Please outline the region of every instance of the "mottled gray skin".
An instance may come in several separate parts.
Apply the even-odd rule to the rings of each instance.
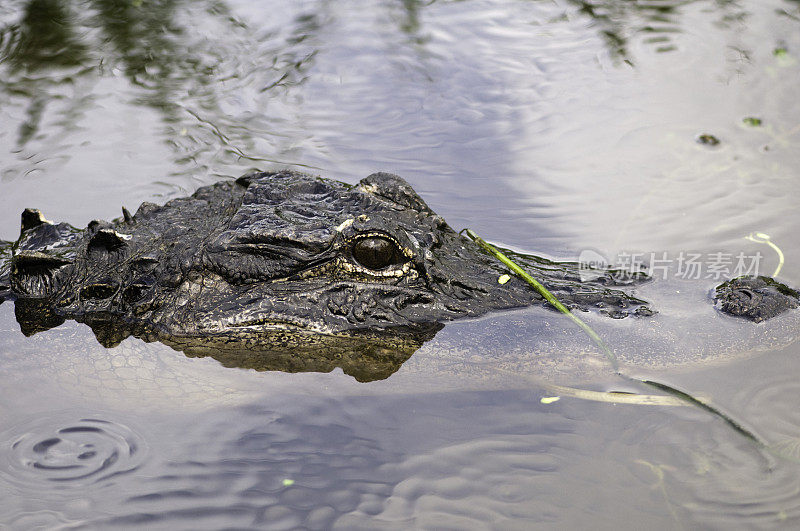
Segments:
[[[727,281],[716,287],[714,296],[717,307],[722,311],[731,315],[744,317],[758,323],[771,318],[788,310],[797,308],[800,296],[798,292],[771,278],[763,276],[756,277],[741,277]]]
[[[489,311],[543,303],[541,297],[517,278],[501,286],[497,277],[507,272],[499,262],[481,252],[473,242],[453,231],[399,176],[382,173],[372,174],[355,186],[294,172],[256,173],[200,189],[191,196],[170,201],[164,207],[144,202],[136,213],[110,222],[94,221],[84,230],[46,221],[37,210],[25,210],[20,239],[15,243],[7,280],[7,297],[16,299],[18,320],[26,334],[49,328],[68,318],[88,323],[103,344],[114,345],[130,334],[180,344],[202,337],[204,345],[242,340],[256,342],[268,332],[292,331],[312,335],[376,336],[387,332],[423,340],[432,336],[444,320],[481,315]],[[651,313],[643,302],[605,286],[614,284],[610,274],[581,284],[574,264],[560,264],[529,257],[517,257],[571,307],[595,308],[614,317]]]

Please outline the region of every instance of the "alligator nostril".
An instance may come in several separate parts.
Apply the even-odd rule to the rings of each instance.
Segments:
[[[145,293],[149,286],[144,284],[133,284],[124,289],[122,297],[124,302],[129,304],[134,303],[142,299]]]
[[[752,300],[754,298],[754,294],[751,290],[745,289],[740,289],[739,291],[738,289],[739,296],[744,298],[745,297],[748,299]]]
[[[111,284],[99,283],[86,286],[82,288],[80,293],[82,299],[106,299],[111,297],[117,291],[117,287]]]

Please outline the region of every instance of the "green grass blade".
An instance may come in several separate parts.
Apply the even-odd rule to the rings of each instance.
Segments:
[[[618,362],[615,355],[611,350],[594,330],[582,320],[574,314],[565,306],[548,290],[544,286],[525,271],[512,260],[493,246],[478,236],[470,229],[465,229],[465,234],[482,248],[508,267],[530,285],[554,307],[567,316],[576,324],[592,339],[611,364],[614,370],[618,372]]]

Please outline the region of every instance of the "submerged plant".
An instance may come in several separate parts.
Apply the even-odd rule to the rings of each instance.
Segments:
[[[766,450],[780,457],[787,458],[779,447],[770,447],[753,433],[731,417],[710,404],[706,401],[666,384],[650,380],[645,380],[620,373],[616,356],[595,331],[566,307],[543,285],[526,272],[516,263],[496,248],[481,238],[472,229],[465,229],[463,232],[483,249],[508,267],[530,285],[555,308],[568,317],[588,335],[609,361],[617,375],[631,382],[655,389],[667,395],[643,395],[635,393],[606,393],[589,391],[560,386],[547,386],[554,390],[573,397],[597,401],[618,402],[645,405],[691,405],[709,413],[722,420],[735,431],[753,443],[757,448]]]

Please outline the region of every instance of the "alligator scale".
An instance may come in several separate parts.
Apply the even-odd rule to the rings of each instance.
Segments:
[[[518,279],[501,286],[496,281],[506,268],[450,228],[399,176],[380,172],[369,176],[355,186],[295,172],[285,171],[267,173],[259,172],[201,188],[191,196],[170,201],[162,206],[144,202],[137,211],[110,222],[94,221],[81,231],[67,224],[48,222],[38,210],[23,211],[21,232],[0,272],[0,299],[14,299],[17,319],[26,336],[73,319],[88,324],[102,344],[112,347],[130,335],[164,342],[191,355],[213,355],[224,363],[262,369],[284,364],[291,370],[307,370],[319,362],[340,366],[363,380],[392,371],[440,328],[443,321],[544,302],[539,295]],[[652,314],[646,303],[621,291],[610,273],[582,283],[576,265],[521,256],[517,258],[570,307],[600,311],[614,317]],[[720,286],[717,296],[722,310],[760,320],[797,305],[797,293],[769,279],[746,279]],[[269,356],[252,357],[254,350],[271,352]],[[378,361],[379,368],[363,368]]]

